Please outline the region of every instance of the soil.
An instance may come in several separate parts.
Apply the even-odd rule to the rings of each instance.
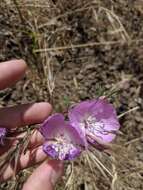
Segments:
[[[11,2],[2,0],[0,4],[0,61],[3,61],[15,58],[22,58],[26,60],[30,69],[23,80],[19,82],[13,87],[0,92],[0,102],[2,106],[39,101],[51,101],[55,111],[66,112],[68,107],[80,101],[96,98],[102,95],[107,95],[111,93],[109,99],[115,106],[119,115],[135,107],[135,111],[131,111],[120,118],[121,132],[118,136],[116,142],[118,146],[116,155],[112,156],[116,159],[115,165],[115,169],[117,173],[117,184],[114,184],[107,173],[107,178],[91,163],[94,170],[94,178],[89,167],[86,166],[82,159],[75,161],[75,166],[74,171],[78,178],[72,181],[74,189],[84,190],[88,189],[107,190],[143,190],[143,85],[143,5],[142,1],[136,0],[122,0],[98,1],[78,0],[68,1],[64,0],[48,1],[19,1],[18,5]],[[107,156],[97,153],[99,157],[103,159],[104,164],[114,169],[113,163],[108,164]],[[14,183],[14,180],[0,185],[0,189],[13,189],[8,185]],[[26,177],[24,172],[19,174],[19,183],[18,190]],[[37,53],[36,49],[50,48],[42,53]],[[126,148],[126,151],[122,153],[121,147]],[[56,189],[63,189],[60,184]],[[66,182],[66,173],[63,181]],[[73,46],[78,44],[78,48]],[[116,91],[112,94],[113,89]],[[98,44],[93,43],[98,41]],[[84,171],[84,176],[81,175]],[[84,44],[83,48],[81,44]],[[49,49],[54,47],[55,49]],[[57,49],[55,47],[61,47]]]

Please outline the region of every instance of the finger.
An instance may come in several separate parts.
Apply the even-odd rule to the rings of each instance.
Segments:
[[[26,132],[23,133],[18,135],[14,135],[14,133],[10,138],[6,138],[4,143],[6,144],[3,146],[1,146],[0,151],[0,155],[1,155],[7,152],[7,150],[11,147],[17,146],[16,145],[21,139],[25,137],[26,133]],[[28,149],[33,149],[43,144],[44,143],[44,139],[40,132],[38,130],[34,130],[34,131],[29,138],[29,142],[27,146]]]
[[[29,149],[36,148],[38,146],[42,145],[44,143],[45,139],[44,138],[38,130],[36,130],[31,134],[28,146]],[[25,133],[19,136],[21,137],[19,138],[24,137]]]
[[[32,131],[32,133],[29,138],[29,142],[28,147],[29,149],[36,148],[38,146],[39,146],[44,143],[45,139],[44,138],[39,131],[40,130],[35,129],[37,130]],[[18,142],[20,139],[25,137],[26,133],[25,131],[24,133],[20,134],[13,138],[16,138],[17,140],[13,142],[13,144],[17,144],[15,143]],[[11,143],[12,145],[12,140]]]
[[[17,81],[23,76],[25,72],[27,67],[26,63],[22,60],[11,60],[13,61],[9,61],[0,63],[0,90],[5,88],[8,87],[13,84]]]
[[[14,106],[16,107],[2,108],[0,110],[0,125],[7,128],[14,128],[20,126],[33,124],[37,123],[41,123],[50,113],[52,109],[51,105],[49,103],[41,102],[43,103],[38,103],[22,105]]]
[[[25,154],[23,153],[21,154],[19,159],[17,163],[16,162],[17,166],[17,171],[18,171],[25,168],[29,167],[40,162],[41,162],[47,158],[47,155],[43,152],[42,147],[43,146],[41,146],[37,148],[32,150],[28,150]],[[14,175],[15,171],[14,172],[15,164],[14,162],[10,162],[12,163],[8,164],[4,171],[1,173],[0,174],[0,181],[4,181],[8,179]]]
[[[63,163],[60,161],[54,160],[50,160],[52,161],[47,161],[42,164],[35,170],[33,174],[32,174],[24,185],[22,190],[53,190],[54,186],[58,179],[62,176],[63,172]]]

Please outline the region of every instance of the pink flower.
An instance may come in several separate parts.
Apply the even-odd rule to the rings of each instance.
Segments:
[[[71,160],[75,158],[80,155],[81,151],[82,151],[84,146],[84,142],[80,135],[79,130],[78,128],[74,127],[64,120],[64,116],[61,114],[54,114],[46,120],[44,122],[41,126],[40,129],[41,134],[44,136],[45,140],[45,142],[43,146],[43,151],[48,155],[55,159],[64,160]]]
[[[74,107],[69,110],[69,114],[68,114],[70,122],[71,125],[80,128],[82,136],[86,138],[88,142],[97,145],[102,145],[110,142],[113,141],[116,136],[116,134],[120,127],[115,108],[108,101],[104,99],[99,99],[95,100],[91,100],[82,102],[78,104]]]

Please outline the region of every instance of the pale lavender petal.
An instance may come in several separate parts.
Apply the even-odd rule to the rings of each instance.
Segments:
[[[69,125],[67,121],[66,123],[64,120],[64,116],[62,114],[56,113],[51,116],[46,120],[45,120],[43,124],[42,123],[39,130],[44,137],[48,140],[49,139],[55,138],[57,135],[66,137],[66,138],[71,140],[78,144],[81,144],[79,145],[84,146],[84,143],[82,137],[80,135],[80,129],[75,126]]]
[[[87,147],[87,144],[85,131],[85,127],[83,123],[86,116],[87,117],[89,115],[89,111],[92,105],[93,105],[93,101],[89,100],[79,103],[73,107],[69,109],[68,115],[70,122],[71,125],[77,127],[75,128],[79,128],[80,130],[80,135],[82,138],[83,139],[84,139],[85,146]]]
[[[64,127],[64,136],[68,139],[76,144],[82,146],[80,147],[85,147],[85,139],[83,139],[80,129],[78,127],[70,125],[71,124],[66,124]]]
[[[112,104],[111,104],[105,99],[97,99],[99,100],[94,100],[92,106],[90,108],[90,113],[95,116],[99,120],[104,118],[105,119],[114,118],[112,119],[116,118],[117,120],[117,116],[116,111]]]
[[[45,139],[49,139],[54,137],[58,132],[62,133],[64,132],[63,129],[64,124],[65,126],[64,116],[61,114],[57,113],[55,114],[54,114],[46,119],[41,125],[39,130],[44,137]]]
[[[80,122],[82,119],[83,121],[83,116],[88,113],[88,110],[89,112],[91,106],[93,105],[93,101],[89,100],[79,103],[73,107],[69,109],[68,118],[69,116],[70,121],[75,122],[73,123]]]

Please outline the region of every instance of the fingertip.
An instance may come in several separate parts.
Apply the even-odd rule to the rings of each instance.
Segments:
[[[42,118],[43,116],[42,120],[45,120],[49,115],[52,111],[52,105],[50,103],[46,102],[39,102],[41,103],[37,103],[37,105],[39,108],[39,109],[43,110],[43,113]]]
[[[11,66],[12,69],[13,67],[16,71],[17,68],[18,71],[25,72],[28,67],[27,66],[26,62],[22,59],[12,59],[12,60],[1,63],[7,66]]]
[[[52,106],[48,103],[44,102],[39,102],[41,103],[35,103],[19,105],[14,107],[2,108],[0,110],[0,116],[1,114],[0,121],[1,125],[2,125],[8,128],[18,127],[21,126],[33,124],[38,124],[43,122],[50,114],[52,110]]]
[[[19,64],[19,65],[23,71],[26,71],[28,67],[25,61],[22,59],[15,60],[17,62],[17,64]],[[13,61],[14,61],[14,60]]]
[[[25,72],[27,68],[27,66],[24,60],[20,59],[21,60],[13,60],[0,63],[0,74],[1,72],[0,79],[0,90],[10,86],[14,84],[14,83],[22,78],[25,73]]]
[[[28,109],[24,112],[23,113],[23,119],[24,123],[40,123],[42,122],[48,117],[52,110],[52,106],[49,103],[45,102],[41,102],[39,103],[35,103],[28,107],[30,108]]]

